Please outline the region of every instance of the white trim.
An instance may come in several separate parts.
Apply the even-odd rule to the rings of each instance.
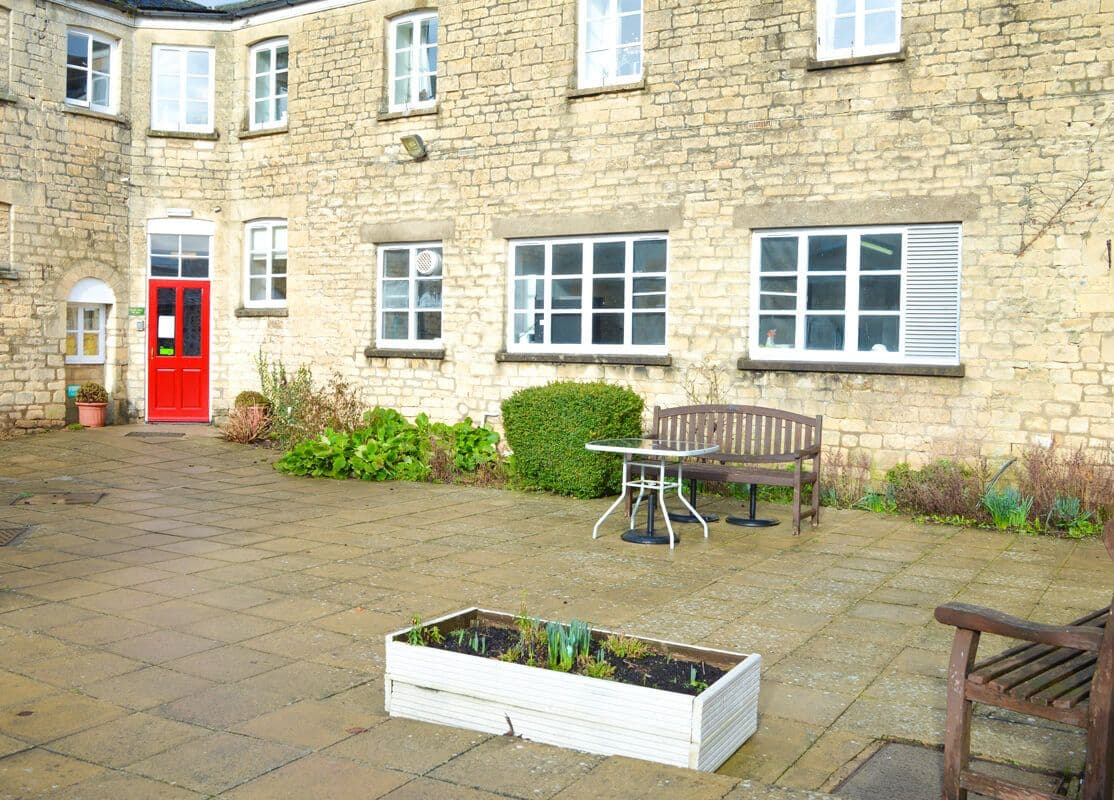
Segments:
[[[444,330],[444,276],[443,243],[439,241],[432,242],[383,244],[377,248],[377,274],[375,290],[376,302],[376,344],[382,346],[399,346],[414,349],[438,349],[443,346]],[[436,249],[442,252],[441,276],[437,276],[441,283],[441,302],[438,308],[427,308],[428,311],[438,311],[441,316],[441,335],[435,339],[417,339],[417,314],[421,309],[417,295],[417,281],[433,279],[417,274],[413,263],[418,253],[425,249]],[[404,309],[387,309],[383,308],[384,256],[387,251],[406,251],[408,255],[408,306]],[[387,338],[383,333],[384,313],[404,311],[408,314],[408,337],[404,339]]]
[[[289,84],[289,42],[287,37],[276,37],[255,44],[249,48],[247,73],[248,89],[249,130],[264,130],[281,127],[287,125],[288,107],[284,106],[281,118],[276,114],[273,118],[265,122],[258,122],[256,118],[256,107],[258,100],[267,99],[270,114],[275,111],[275,101],[281,96],[277,94],[277,76],[281,72],[287,75],[287,94],[281,95],[288,98]],[[269,76],[269,93],[266,98],[257,98],[256,93],[256,85],[259,75],[256,71],[255,65],[257,53],[265,50],[270,52],[270,68],[266,74]],[[280,70],[277,66],[277,52],[281,47],[287,50],[287,67]]]
[[[273,262],[276,251],[273,246],[274,230],[281,228],[289,232],[287,219],[269,218],[253,220],[244,224],[243,272],[242,277],[243,306],[251,308],[284,308],[288,305],[286,299],[279,300],[271,299],[273,281],[276,276],[273,271]],[[268,248],[266,252],[266,272],[261,276],[252,276],[250,270],[253,252],[252,247],[252,234],[253,230],[266,230],[268,235]],[[251,300],[251,281],[253,277],[264,280],[266,298],[262,300]],[[285,253],[287,264],[287,271],[278,277],[289,279],[289,241]]]
[[[81,303],[67,302],[67,318],[70,308],[75,309],[77,323],[76,328],[70,328],[67,320],[66,329],[67,340],[72,332],[75,337],[75,344],[80,354],[74,355],[65,354],[65,364],[104,364],[106,360],[106,330],[107,304],[101,303]],[[84,348],[84,335],[88,333],[84,326],[84,315],[86,311],[95,311],[97,315],[98,326],[94,332],[97,336],[98,352],[92,355],[81,352]]]
[[[214,236],[216,228],[216,223],[212,221],[199,219],[163,218],[152,218],[147,220],[147,234],[168,234],[205,235]]]
[[[150,127],[155,130],[210,133],[215,130],[215,48],[187,45],[161,44],[153,44],[151,51]],[[188,74],[187,66],[190,53],[206,53],[207,59],[207,122],[203,124],[191,124],[187,122],[188,88]],[[160,119],[157,107],[159,98],[157,72],[160,53],[173,53],[178,55],[178,77],[180,82],[177,100],[177,112],[174,120]]]
[[[66,31],[64,53],[64,82],[63,101],[66,105],[81,108],[85,108],[103,113],[114,114],[120,106],[120,40],[105,33],[80,26],[67,26]],[[82,70],[86,75],[86,101],[68,98],[68,74],[71,67],[68,61],[69,51],[69,37],[72,33],[85,37],[88,41],[86,54],[88,61],[87,67]],[[93,79],[92,47],[95,42],[109,47],[108,88],[108,102],[104,104],[95,103],[93,99]]]
[[[855,8],[853,12],[846,12],[840,16],[845,18],[853,17],[855,30],[852,46],[840,48],[832,47],[830,43],[834,37],[834,22],[838,0],[816,0],[816,58],[821,61],[895,53],[900,50],[902,34],[902,0],[892,0],[895,30],[893,41],[868,46],[855,44],[865,39],[865,22],[868,14],[890,13],[889,10],[868,11],[864,4],[866,0],[854,0]]]
[[[669,303],[671,280],[669,238],[666,232],[535,238],[510,240],[508,250],[506,307],[507,311],[506,350],[510,353],[628,355],[666,355],[669,332]],[[660,309],[646,309],[645,313],[663,316],[664,340],[660,345],[615,344],[599,345],[590,343],[594,313],[590,283],[595,278],[624,280],[624,291],[622,312],[624,340],[629,341],[633,332],[633,285],[636,278],[660,278],[664,279],[664,306]],[[541,315],[545,327],[554,313],[580,316],[581,344],[517,342],[515,335],[515,317],[517,313]],[[546,288],[546,298],[541,309],[518,311],[515,306],[515,293],[518,279],[515,274],[515,253],[517,248],[532,245],[545,247],[543,274],[526,277],[521,280],[543,280]],[[662,272],[635,273],[633,269],[633,245],[640,241],[663,241],[666,247],[666,266]],[[624,272],[598,275],[593,274],[594,245],[600,243],[624,243]],[[581,272],[576,275],[554,276],[552,269],[553,245],[578,244],[582,246]],[[589,285],[581,285],[581,306],[577,309],[554,309],[552,303],[553,280],[574,280],[578,277]],[[610,312],[617,314],[621,311],[617,309]]]
[[[426,50],[431,48],[438,51],[438,59],[431,77],[435,83],[438,79],[440,26],[438,11],[434,10],[416,12],[399,16],[390,20],[386,42],[388,107],[391,112],[435,107],[437,100],[437,89],[434,87],[433,96],[425,100],[418,99],[422,76],[426,74],[419,66]],[[395,45],[398,27],[406,24],[412,25],[412,37],[409,49],[410,61],[410,69],[407,78],[410,82],[410,92],[407,101],[403,103],[395,103],[395,82],[400,76],[396,75],[395,68],[397,49]],[[431,19],[435,21],[435,36],[432,46],[421,43],[421,33],[422,23]]]
[[[111,288],[102,280],[91,277],[86,277],[78,281],[71,290],[67,298],[67,303],[84,304],[98,304],[111,305],[115,304],[115,297]]]

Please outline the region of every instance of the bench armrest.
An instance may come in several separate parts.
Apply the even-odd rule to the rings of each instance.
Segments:
[[[1086,651],[1098,651],[1103,637],[1103,630],[1095,627],[1085,626],[1059,626],[1036,623],[990,609],[962,603],[950,603],[935,608],[935,619],[944,624],[967,630],[984,632],[1021,640]]]
[[[815,446],[804,448],[798,451],[794,455],[795,459],[815,458],[820,455],[821,449],[820,445],[815,445]]]

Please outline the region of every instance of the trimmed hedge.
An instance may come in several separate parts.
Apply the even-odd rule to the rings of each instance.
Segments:
[[[641,436],[643,400],[629,389],[604,383],[555,382],[544,386],[527,388],[516,392],[502,403],[503,422],[507,441],[514,453],[512,474],[521,485],[580,498],[594,498],[619,491],[621,479],[621,456],[585,450],[585,442],[598,439]]]

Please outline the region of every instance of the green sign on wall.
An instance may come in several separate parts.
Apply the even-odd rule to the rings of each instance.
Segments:
[[[128,312],[129,316],[137,317],[141,317],[145,315],[145,307],[129,307]]]

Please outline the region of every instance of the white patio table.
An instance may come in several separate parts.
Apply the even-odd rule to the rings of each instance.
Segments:
[[[720,450],[719,444],[704,444],[696,442],[641,438],[620,438],[590,441],[585,446],[588,450],[616,453],[624,455],[622,489],[620,496],[600,518],[593,528],[593,539],[597,538],[600,526],[628,496],[631,490],[637,488],[639,492],[632,509],[629,529],[620,537],[625,541],[644,544],[669,544],[671,550],[679,539],[674,533],[665,504],[665,492],[676,488],[678,498],[703,528],[704,538],[708,536],[707,523],[683,495],[683,463],[679,460],[686,457],[707,455]],[[649,491],[647,528],[635,530],[634,521],[642,500]],[[668,533],[665,537],[655,532],[655,498],[660,502]],[[667,477],[665,473],[667,462],[674,459],[678,460],[676,478]],[[633,460],[636,456],[647,460]]]

